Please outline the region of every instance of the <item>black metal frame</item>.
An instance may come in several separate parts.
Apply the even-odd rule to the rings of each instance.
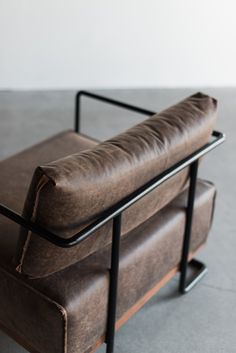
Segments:
[[[67,239],[62,238],[31,221],[24,219],[22,216],[0,203],[0,213],[11,220],[41,237],[58,246],[66,248],[76,246],[109,221],[113,220],[112,249],[111,259],[110,280],[107,329],[105,341],[107,345],[107,353],[112,353],[114,349],[114,343],[116,316],[117,293],[119,269],[119,258],[122,212],[128,208],[164,182],[185,168],[190,166],[190,183],[186,213],[186,220],[185,231],[182,250],[182,255],[180,267],[180,279],[179,290],[181,294],[186,293],[193,288],[205,274],[207,270],[206,266],[194,258],[189,263],[189,251],[191,236],[192,219],[193,215],[196,184],[199,158],[206,154],[225,141],[225,135],[217,131],[213,131],[212,135],[213,140],[207,144],[154,178],[131,194],[103,213],[100,218],[75,235]],[[80,97],[85,96],[108,103],[149,116],[156,113],[151,111],[85,91],[79,91],[76,95],[75,120],[75,131],[79,133],[80,125]],[[197,271],[193,278],[187,283],[186,278],[188,266],[194,267]]]
[[[75,132],[79,133],[80,131],[80,117],[81,97],[84,96],[106,103],[135,112],[141,114],[149,116],[153,115],[156,113],[149,110],[129,104],[120,101],[105,97],[104,96],[85,91],[80,91],[76,93],[75,104]]]

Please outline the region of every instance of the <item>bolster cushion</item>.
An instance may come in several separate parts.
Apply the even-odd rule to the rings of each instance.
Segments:
[[[64,238],[72,236],[99,217],[102,212],[112,206],[166,169],[195,151],[209,141],[216,115],[216,100],[201,93],[197,93],[166,110],[149,118],[118,136],[101,143],[90,149],[39,167],[35,171],[25,204],[23,215]],[[16,269],[32,277],[42,277],[64,268],[82,259],[108,244],[111,240],[111,222],[76,247],[68,249],[59,248],[33,234],[22,229],[20,235],[16,259]],[[124,212],[122,230],[123,235],[146,220],[172,200],[186,185],[188,174],[188,168],[169,180]]]

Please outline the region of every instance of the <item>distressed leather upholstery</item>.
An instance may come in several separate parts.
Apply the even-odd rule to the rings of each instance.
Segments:
[[[66,131],[56,135],[17,154],[4,160],[0,161],[0,202],[4,204],[21,214],[23,211],[24,202],[28,191],[35,168],[42,163],[47,163],[70,154],[78,152],[95,146],[98,143],[92,139],[85,136],[76,134],[72,131]],[[0,261],[6,265],[12,266],[12,260],[15,253],[19,235],[19,227],[14,223],[5,218],[0,216]]]
[[[47,277],[39,279],[28,279],[5,266],[0,266],[0,324],[11,337],[16,340],[32,353],[79,353],[92,352],[91,348],[105,332],[106,324],[109,279],[108,270],[110,266],[110,249],[106,248],[65,269]],[[148,291],[179,263],[185,220],[186,192],[176,198],[168,205],[151,218],[122,238],[117,319],[118,320]],[[191,250],[195,250],[205,243],[211,224],[215,193],[215,188],[206,181],[198,181],[194,215]]]
[[[73,235],[98,217],[101,212],[109,208],[166,169],[195,151],[209,141],[216,115],[216,101],[208,96],[198,93],[154,116],[114,138],[98,144],[92,148],[41,166],[36,169],[26,201],[24,209],[24,216],[36,222],[42,226],[65,238]],[[107,245],[111,240],[111,223],[98,230],[93,236],[77,246],[69,249],[59,248],[23,229],[21,233],[16,264],[17,270],[34,278],[46,276],[69,266]],[[188,170],[184,170],[126,211],[123,218],[122,234],[126,234],[150,217],[169,202],[182,190],[186,183]]]

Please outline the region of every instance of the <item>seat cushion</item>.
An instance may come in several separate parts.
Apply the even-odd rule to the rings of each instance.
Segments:
[[[101,342],[106,329],[109,278],[110,258],[110,250],[109,246],[102,250],[67,268],[45,278],[30,280],[21,275],[2,268],[0,270],[0,323],[12,337],[20,342],[32,353],[82,353],[89,352]],[[168,205],[141,225],[122,238],[121,248],[117,320],[118,326],[134,311],[135,305],[144,301],[145,296],[162,281],[160,285],[164,283],[163,278],[168,279],[175,273],[180,261],[185,222],[185,211],[187,195],[186,190]],[[215,194],[215,188],[207,181],[198,181],[196,193],[191,244],[191,251],[195,252],[206,240],[211,225]]]
[[[44,164],[67,155],[81,151],[95,146],[97,142],[85,136],[76,134],[72,131],[65,131],[54,136],[30,148],[0,162],[0,202],[6,205],[21,214],[23,210],[24,203],[35,168],[40,164]],[[12,258],[15,254],[16,250],[16,245],[19,235],[19,227],[11,221],[10,221],[0,215],[0,262],[3,262],[8,265],[12,262]]]
[[[75,154],[51,163],[42,165],[35,172],[24,208],[24,216],[36,222],[47,229],[64,238],[72,236],[98,217],[105,210],[112,206],[175,163],[197,150],[209,141],[216,115],[216,101],[211,97],[198,93],[171,107],[123,133],[107,141],[102,142],[90,150]],[[17,261],[17,270],[34,278],[46,276],[81,260],[87,256],[108,244],[111,240],[111,222],[94,234],[88,239],[74,248],[66,249],[59,248],[45,240],[34,235],[24,229],[21,235],[22,243],[19,249]],[[189,170],[185,169],[123,213],[122,236],[146,220],[163,207],[181,191],[186,183]]]

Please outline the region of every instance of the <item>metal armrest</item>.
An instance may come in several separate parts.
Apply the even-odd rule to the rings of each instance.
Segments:
[[[60,247],[72,247],[80,243],[109,221],[113,219],[157,187],[182,170],[195,162],[201,157],[209,152],[225,141],[225,135],[222,133],[217,131],[213,131],[212,135],[214,139],[195,152],[174,165],[141,187],[112,207],[106,211],[102,213],[101,217],[78,233],[69,238],[65,239],[45,229],[33,222],[27,220],[17,213],[0,203],[0,214],[1,214],[18,224],[43,238]]]
[[[149,116],[156,114],[156,112],[153,112],[149,110],[126,103],[100,95],[85,91],[84,92],[83,90],[76,93],[75,104],[75,132],[79,133],[80,131],[80,117],[81,97],[84,96],[97,100],[128,110],[141,114]]]

